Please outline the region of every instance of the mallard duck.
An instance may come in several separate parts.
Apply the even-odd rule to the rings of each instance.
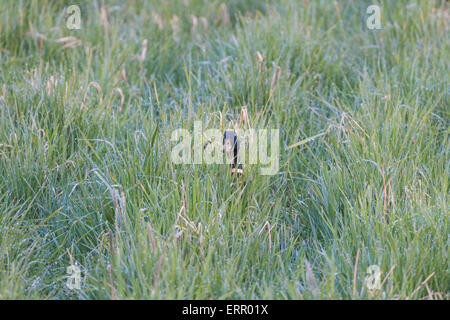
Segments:
[[[235,175],[240,176],[243,174],[242,165],[238,163],[239,141],[237,136],[235,132],[231,130],[227,130],[224,132],[223,141],[223,152],[226,153],[227,157],[229,158],[233,158],[233,162],[231,164],[231,170],[232,174],[237,174]]]

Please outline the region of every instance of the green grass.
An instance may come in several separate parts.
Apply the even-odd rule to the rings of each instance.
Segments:
[[[102,19],[102,1],[80,1],[82,29],[67,30],[63,9],[72,2],[3,0],[0,6],[0,299],[361,299],[448,299],[450,290],[449,241],[449,79],[450,43],[448,35],[449,5],[444,1],[314,1],[274,0],[269,2],[232,0],[221,6],[221,1],[106,1]],[[256,165],[244,168],[253,173],[244,189],[223,165],[176,165],[171,162],[171,131],[180,128],[193,129],[193,122],[201,120],[205,128],[229,128],[245,106],[253,128],[280,128],[280,170],[275,176],[259,176]],[[82,290],[68,290],[66,269],[72,258],[80,263],[87,278]],[[370,294],[365,286],[366,268],[375,264],[381,268],[382,289]],[[373,3],[382,7],[382,30],[368,30],[366,8]],[[288,149],[293,143],[322,133],[307,143]],[[193,30],[193,14],[197,19],[197,28]]]

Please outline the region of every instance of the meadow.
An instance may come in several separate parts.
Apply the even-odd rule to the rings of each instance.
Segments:
[[[0,299],[450,299],[449,218],[450,40],[449,36],[450,6],[445,0],[415,1],[249,0],[97,1],[1,0],[0,5]],[[194,121],[201,121],[204,128],[279,128],[279,168],[275,175],[259,175],[259,164],[244,166],[244,176],[237,181],[227,165],[176,164],[171,161],[172,131],[182,128],[193,131]],[[381,29],[367,28],[368,6],[377,4],[381,10]],[[79,266],[82,277],[81,289],[68,288],[68,266]],[[66,8],[75,3],[80,9],[80,29],[69,28]],[[379,266],[377,289],[367,285],[374,278],[369,266]]]

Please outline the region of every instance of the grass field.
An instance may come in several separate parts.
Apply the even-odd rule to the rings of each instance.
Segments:
[[[213,0],[159,1],[97,1],[1,0],[0,13],[0,299],[450,299],[449,224],[449,129],[450,125],[449,76],[450,47],[449,28],[450,7],[447,1],[335,1],[327,0],[217,1]],[[244,108],[248,113],[247,126],[280,130],[279,169],[275,175],[258,175],[258,165],[244,166],[246,186],[234,179],[227,165],[173,164],[171,133],[180,128],[193,129],[194,121],[202,121],[203,128],[232,128]],[[69,289],[67,267],[76,262],[85,278],[80,289]],[[368,5],[381,7],[381,30],[371,30],[366,25]],[[73,3],[80,7],[81,29],[68,29],[66,8]],[[367,290],[368,266],[380,267],[380,290]],[[309,141],[288,149],[292,145],[310,137]]]

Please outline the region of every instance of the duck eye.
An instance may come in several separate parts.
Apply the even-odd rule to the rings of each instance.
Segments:
[[[225,147],[226,151],[230,151],[231,149],[231,145],[229,140],[226,140],[225,145]]]

